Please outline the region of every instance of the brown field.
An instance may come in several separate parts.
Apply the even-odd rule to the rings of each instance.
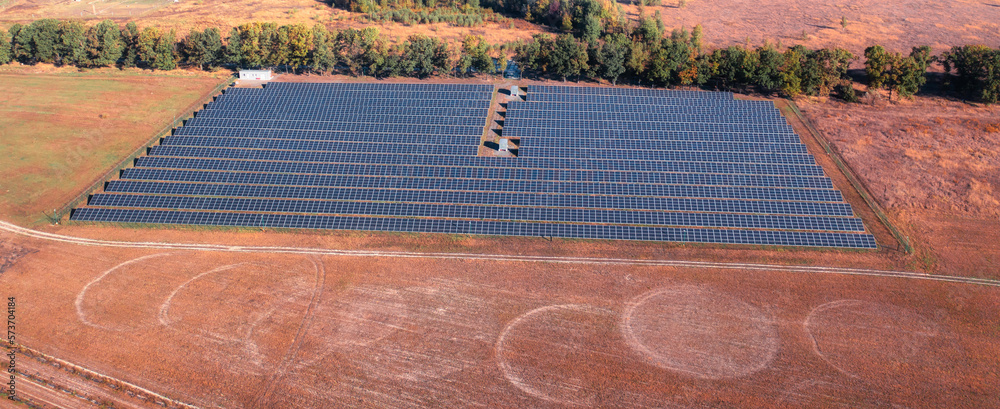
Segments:
[[[993,407],[1000,404],[994,391],[999,369],[1000,295],[995,288],[905,279],[778,271],[489,260],[342,256],[94,247],[3,234],[0,239],[37,251],[21,258],[0,277],[6,292],[18,296],[19,339],[26,345],[101,373],[148,388],[189,404],[206,407],[471,407],[832,407],[939,407],[960,402],[962,407]],[[252,244],[309,245],[331,249],[336,238],[317,235],[246,233],[227,235]],[[211,233],[145,230],[121,235],[139,239],[194,242]],[[555,243],[593,249],[630,247],[626,243]],[[430,237],[427,251],[450,247],[446,238]],[[467,238],[450,245],[474,247],[479,238]],[[374,241],[372,236],[358,234],[354,242]]]
[[[966,0],[939,2],[924,0],[905,3],[868,0],[854,2],[791,0],[739,1],[688,0],[685,7],[679,9],[677,0],[665,0],[661,7],[644,7],[647,15],[661,11],[666,28],[691,27],[701,23],[705,30],[705,41],[711,47],[722,47],[749,42],[756,46],[766,41],[788,45],[802,44],[812,47],[844,47],[859,55],[869,45],[879,43],[896,50],[905,51],[916,45],[930,45],[937,51],[964,44],[986,44],[996,47],[1000,41],[1000,3],[989,0]],[[182,34],[193,28],[212,26],[226,28],[250,21],[272,21],[280,24],[321,23],[338,29],[371,25],[361,14],[331,8],[327,4],[312,0],[259,0],[187,1],[142,0],[79,2],[44,0],[0,0],[0,23],[25,22],[39,17],[95,19],[112,18],[122,23],[131,19],[141,23],[176,29]],[[438,36],[455,41],[469,34],[482,35],[492,42],[503,42],[529,38],[533,34],[547,31],[544,27],[515,19],[513,28],[510,22],[467,28],[439,24],[406,26],[398,23],[381,24],[382,32],[395,39],[418,33]],[[638,19],[638,6],[620,3],[630,20]],[[841,26],[842,16],[849,22],[846,28]]]
[[[804,114],[828,137],[867,185],[876,198],[913,240],[919,252],[911,267],[952,274],[1000,278],[1000,155],[1000,106],[982,107],[935,97],[918,97],[913,100],[889,104],[880,102],[875,105],[847,104],[833,101],[800,103]]]

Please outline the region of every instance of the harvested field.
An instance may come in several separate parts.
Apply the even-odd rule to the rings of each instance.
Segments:
[[[0,169],[0,212],[9,220],[29,224],[45,221],[45,214],[63,205],[129,153],[146,143],[158,130],[168,124],[186,107],[197,101],[222,80],[218,75],[181,72],[164,75],[142,75],[110,69],[80,73],[75,70],[9,66],[0,69],[0,88],[5,89],[0,104]]]
[[[804,113],[835,146],[868,186],[870,191],[915,242],[918,252],[910,267],[951,274],[1000,277],[1000,248],[997,244],[1000,237],[1000,204],[996,190],[1000,187],[1000,107],[980,107],[941,98],[919,97],[911,101],[889,104],[866,105],[835,102],[801,102]]]
[[[960,401],[974,408],[1000,405],[992,391],[997,382],[1000,293],[993,287],[906,279],[763,270],[489,260],[341,256],[80,246],[4,233],[0,237],[40,251],[23,257],[0,278],[3,288],[18,297],[22,342],[43,352],[198,406],[275,407],[357,406],[380,407],[469,406],[504,407],[782,407],[790,403],[825,406],[834,397],[848,407],[877,406],[937,407]],[[748,336],[737,339],[718,338],[732,329]]]

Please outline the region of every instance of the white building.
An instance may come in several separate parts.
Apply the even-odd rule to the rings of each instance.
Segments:
[[[272,70],[242,70],[242,68],[239,72],[239,79],[244,80],[259,80],[268,81],[272,79]]]

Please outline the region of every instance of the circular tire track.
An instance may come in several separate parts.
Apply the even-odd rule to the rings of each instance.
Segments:
[[[777,330],[771,319],[760,309],[737,299],[696,286],[679,286],[652,291],[638,297],[627,306],[621,324],[622,333],[630,346],[655,366],[706,379],[720,379],[746,376],[766,368],[774,358],[780,345]]]
[[[951,376],[951,371],[960,370],[965,360],[949,332],[936,322],[912,311],[898,306],[855,300],[839,300],[821,305],[812,310],[802,325],[813,342],[813,349],[821,358],[843,374],[877,384],[909,385],[946,382]]]
[[[525,393],[536,398],[555,403],[573,406],[593,406],[598,403],[607,369],[597,362],[619,359],[608,346],[609,336],[617,339],[614,329],[617,316],[611,311],[587,305],[576,304],[546,306],[532,310],[516,318],[500,333],[495,346],[496,361],[501,372],[510,383]]]

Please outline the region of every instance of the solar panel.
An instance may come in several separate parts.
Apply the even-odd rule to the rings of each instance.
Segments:
[[[875,248],[875,241],[778,110],[768,101],[736,100],[731,93],[610,87],[528,86],[525,100],[508,101],[500,110],[498,133],[512,142],[517,157],[479,156],[487,130],[495,88],[482,84],[276,83],[257,89],[230,88],[154,147],[71,215],[72,220],[86,221],[388,231],[798,246]]]

